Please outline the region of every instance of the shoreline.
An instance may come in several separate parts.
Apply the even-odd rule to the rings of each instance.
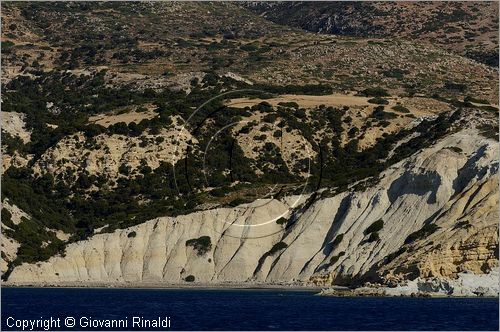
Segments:
[[[263,290],[299,291],[306,291],[318,293],[326,287],[324,287],[309,285],[301,285],[269,284],[237,283],[232,283],[224,284],[218,283],[210,284],[212,283],[175,284],[153,283],[118,283],[114,284],[98,283],[72,283],[74,282],[52,284],[50,283],[16,283],[14,284],[2,282],[1,284],[1,288],[76,288],[113,289],[154,289],[177,290]]]
[[[226,291],[234,290],[247,291],[296,291],[309,292],[316,296],[342,298],[365,298],[369,297],[386,298],[422,298],[433,299],[440,298],[489,299],[500,298],[497,296],[484,296],[448,295],[441,293],[390,294],[379,292],[382,288],[373,288],[371,292],[362,292],[358,293],[353,289],[343,286],[337,286],[323,287],[311,285],[305,285],[263,284],[239,283],[221,284],[174,284],[152,283],[123,283],[113,284],[91,283],[64,283],[56,284],[40,283],[12,284],[1,282],[1,288],[37,288],[60,289],[115,289],[130,290],[134,289],[149,290],[193,290]],[[336,289],[336,291],[331,290]]]

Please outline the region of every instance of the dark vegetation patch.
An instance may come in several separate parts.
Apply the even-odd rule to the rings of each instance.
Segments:
[[[392,68],[394,69],[387,70],[382,72],[383,75],[387,77],[394,78],[398,80],[403,80],[405,75],[409,74],[409,71],[397,68]]]
[[[331,243],[333,247],[335,247],[339,245],[341,243],[344,236],[344,235],[345,234],[341,233],[340,234],[339,233]]]
[[[466,91],[467,90],[467,86],[466,84],[453,82],[447,81],[449,82],[445,82],[444,87],[446,89],[453,92],[457,92],[462,93]]]
[[[368,100],[369,103],[381,105],[385,105],[389,104],[389,101],[386,99],[379,97],[375,97]]]
[[[276,223],[279,225],[283,225],[286,224],[288,220],[286,218],[282,217],[277,220],[276,219]]]
[[[287,248],[288,246],[285,242],[281,241],[275,244],[274,244],[272,248],[261,257],[260,258],[257,265],[256,269],[254,270],[254,274],[258,271],[259,271],[262,266],[267,258]]]
[[[408,250],[409,249],[405,246],[400,247],[397,251],[390,254],[385,257],[385,264],[387,264],[391,262],[398,257]]]
[[[273,255],[278,252],[282,250],[287,248],[289,246],[284,242],[281,241],[277,243],[269,250],[268,254],[271,255]]]
[[[368,238],[361,242],[361,244],[376,242],[376,241],[380,240],[379,233],[377,232],[372,232]]]
[[[457,224],[452,228],[455,229],[467,229],[471,227],[473,227],[472,226],[469,221],[465,220],[464,220],[457,222]]]
[[[497,141],[499,140],[499,129],[498,125],[482,124],[478,126],[478,130],[479,129],[481,135],[487,138],[493,139]]]
[[[421,229],[410,234],[405,240],[404,244],[409,244],[417,240],[426,238],[427,237],[432,234],[440,228],[435,224],[431,223],[428,224],[425,224]]]
[[[196,239],[191,239],[186,241],[186,245],[187,247],[191,247],[195,250],[196,250],[198,255],[200,256],[204,255],[211,250],[212,246],[211,240],[209,236],[202,236]]]
[[[330,258],[329,265],[332,265],[339,261],[340,258],[345,255],[345,252],[341,251],[343,252],[340,252],[336,255],[335,255]]]
[[[384,106],[376,106],[371,115],[371,117],[376,119],[379,120],[386,120],[393,119],[397,117],[397,115],[393,113],[384,111]]]
[[[401,105],[395,105],[392,109],[397,112],[404,113],[410,113],[409,109]]]
[[[386,97],[390,96],[390,95],[387,90],[384,89],[380,87],[371,87],[373,88],[368,88],[361,91],[359,94],[360,95],[368,97]]]
[[[381,218],[370,225],[364,232],[365,234],[369,234],[380,231],[383,228],[384,224],[383,220]]]

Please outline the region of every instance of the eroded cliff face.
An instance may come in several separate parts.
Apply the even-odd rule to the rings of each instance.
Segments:
[[[477,130],[469,128],[454,133],[384,171],[375,185],[358,191],[346,191],[327,198],[326,192],[315,195],[292,196],[281,199],[260,200],[233,208],[220,208],[202,211],[183,216],[157,218],[136,226],[105,234],[97,234],[87,240],[68,245],[64,256],[53,257],[48,261],[35,264],[24,264],[14,269],[7,282],[11,284],[51,283],[56,284],[89,282],[109,284],[134,283],[183,283],[186,279],[201,283],[254,282],[282,283],[306,282],[324,285],[370,280],[389,282],[419,277],[438,276],[453,279],[459,271],[470,270],[476,273],[485,273],[498,264],[498,142],[482,137]],[[289,221],[282,224],[282,216]]]

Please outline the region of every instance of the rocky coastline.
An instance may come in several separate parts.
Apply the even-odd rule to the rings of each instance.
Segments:
[[[318,295],[325,296],[350,297],[377,297],[381,296],[390,297],[395,297],[399,296],[408,297],[499,297],[499,270],[493,270],[486,274],[480,275],[469,272],[459,273],[457,279],[433,278],[419,278],[391,287],[384,285],[367,283],[360,287],[354,288],[334,286],[328,288],[322,289]]]

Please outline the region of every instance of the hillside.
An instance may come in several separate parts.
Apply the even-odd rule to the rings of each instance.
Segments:
[[[346,36],[313,33],[273,23],[239,4],[190,2],[76,3],[37,3],[2,3],[2,278],[13,284],[132,283],[236,282],[344,284],[374,281],[387,284],[422,277],[456,278],[458,272],[489,273],[498,263],[497,211],[498,207],[498,70],[423,38],[397,39],[392,35]]]
[[[190,278],[204,283],[257,282],[287,283],[310,282],[322,285],[359,283],[366,281],[396,282],[417,277],[452,277],[465,270],[479,274],[491,271],[498,263],[498,209],[498,144],[478,134],[478,130],[468,126],[438,141],[433,145],[391,167],[380,175],[379,182],[367,188],[333,194],[323,191],[318,195],[287,196],[273,199],[261,199],[232,208],[219,208],[196,212],[173,218],[161,217],[127,229],[96,235],[89,240],[69,245],[65,254],[42,264],[23,265],[14,271],[8,281],[15,283],[74,284],[85,282],[90,284],[157,283],[177,283]],[[471,177],[471,170],[481,175]]]
[[[274,22],[315,32],[346,36],[393,38],[397,39],[416,40],[434,45],[494,67],[498,67],[498,3],[491,1],[443,2],[385,2],[323,2],[319,3],[305,2],[245,2],[244,6]]]

